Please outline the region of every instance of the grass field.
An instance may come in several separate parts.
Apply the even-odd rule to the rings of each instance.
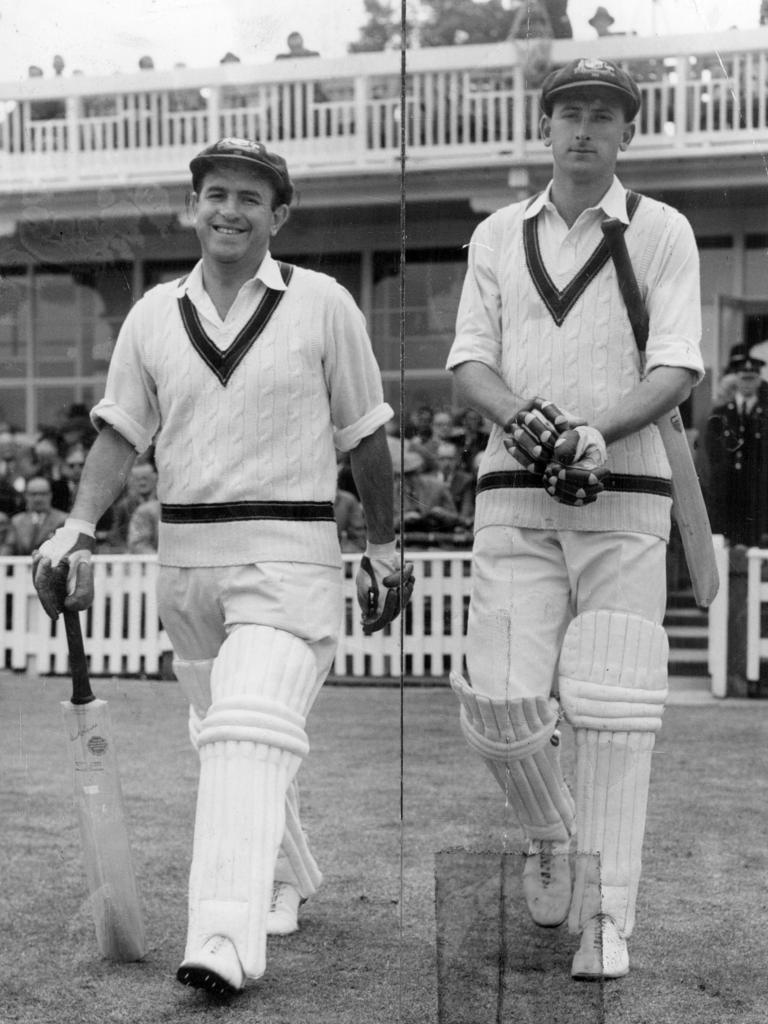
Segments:
[[[143,964],[113,965],[99,959],[84,888],[58,702],[67,697],[67,682],[1,673],[0,811],[2,826],[0,853],[0,1020],[5,1024],[184,1024],[198,1020],[288,1024],[438,1024],[435,894],[435,855],[454,849],[480,865],[519,838],[484,770],[461,741],[453,696],[445,687],[404,691],[404,743],[400,743],[400,695],[398,689],[326,687],[310,719],[311,754],[302,771],[303,814],[326,884],[304,908],[300,934],[270,941],[267,975],[229,1003],[216,1002],[173,981],[183,950],[197,760],[186,739],[186,705],[175,684],[127,680],[95,681],[96,694],[110,700],[150,945]],[[563,928],[545,932],[530,925],[513,897],[506,924],[508,955],[502,971],[486,916],[494,911],[486,896],[456,907],[454,925],[466,929],[461,964],[470,982],[452,990],[453,972],[443,979],[442,1024],[498,1024],[502,1022],[636,1024],[763,1022],[768,1020],[768,852],[765,839],[768,786],[768,704],[730,701],[719,705],[670,707],[657,745],[637,930],[631,942],[631,977],[604,985],[576,985],[567,978],[574,941]],[[487,974],[492,996],[462,1008],[461,999]],[[569,736],[564,745],[569,769],[572,753]]]

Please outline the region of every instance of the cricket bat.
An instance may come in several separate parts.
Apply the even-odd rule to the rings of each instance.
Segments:
[[[719,580],[709,519],[679,410],[675,408],[662,416],[656,423],[668,458],[672,474],[673,513],[680,533],[696,602],[701,607],[709,607],[718,592]],[[649,320],[628,253],[624,236],[625,225],[613,217],[603,222],[602,229],[615,266],[619,285],[640,354],[643,363],[649,328]]]
[[[61,703],[73,778],[74,797],[81,837],[89,897],[100,951],[105,958],[116,961],[134,961],[142,958],[146,952],[145,935],[126,824],[108,703],[95,697],[91,689],[78,611],[63,611],[73,686],[72,699]]]

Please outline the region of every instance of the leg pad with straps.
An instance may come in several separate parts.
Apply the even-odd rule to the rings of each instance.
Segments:
[[[233,942],[247,978],[260,978],[266,966],[266,918],[269,911],[276,858],[285,829],[287,790],[309,748],[304,726],[304,714],[316,682],[316,659],[305,642],[289,633],[262,626],[242,626],[229,635],[215,660],[211,677],[212,703],[196,737],[201,761],[189,895],[189,924],[185,960],[193,960],[212,935],[224,935]]]
[[[459,674],[452,673],[449,681],[461,704],[460,722],[462,731],[469,746],[481,756],[506,796],[528,838],[566,841],[573,832],[574,818],[573,800],[563,778],[560,766],[557,701],[547,698],[530,698],[512,701],[487,697],[475,692]]]
[[[641,617],[620,612],[598,611],[580,615],[570,624],[561,650],[559,692],[566,718],[576,731],[576,810],[578,834],[574,892],[569,920],[570,930],[580,933],[588,919],[598,913],[610,914],[624,938],[633,930],[637,890],[639,883],[652,752],[667,694],[668,643],[663,627]],[[594,863],[598,863],[599,878],[595,878]]]

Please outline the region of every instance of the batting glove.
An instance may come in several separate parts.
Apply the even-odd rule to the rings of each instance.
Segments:
[[[554,445],[554,459],[546,468],[544,474],[545,489],[556,500],[565,504],[578,506],[593,503],[604,489],[604,482],[609,473],[606,466],[607,452],[603,435],[595,428],[584,424],[564,432]]]
[[[389,544],[378,545],[368,544],[356,576],[357,600],[362,612],[362,623],[364,635],[369,635],[393,621],[410,600],[414,585],[413,563],[406,563],[401,573],[399,556],[394,541]]]
[[[33,555],[33,581],[40,601],[47,614],[55,621],[62,610],[81,610],[90,606],[93,600],[93,577],[91,559],[95,544],[95,528],[93,524],[80,520],[69,518]],[[59,566],[68,562],[66,588],[61,588]]]
[[[596,428],[586,425],[579,425],[562,433],[555,443],[554,448],[553,460],[563,465],[573,465],[585,469],[595,469],[603,467],[607,460],[607,451],[605,441],[602,435]]]
[[[511,436],[503,438],[504,445],[516,461],[531,473],[542,474],[551,460],[555,457],[554,451],[555,445],[564,432],[584,422],[542,398],[536,397],[526,404],[504,427],[505,433]]]

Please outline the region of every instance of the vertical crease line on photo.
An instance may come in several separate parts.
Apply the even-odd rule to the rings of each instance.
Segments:
[[[399,282],[399,389],[400,467],[404,466],[405,355],[405,272],[406,250],[406,204],[405,181],[406,139],[406,35],[407,13],[406,0],[400,0],[400,126],[399,141],[400,163],[400,191],[399,216],[400,238]],[[404,522],[404,488],[401,481],[399,499],[400,545],[400,581],[399,650],[399,733],[400,737],[399,850],[399,945],[398,996],[400,1020],[403,1014],[404,981],[403,976],[404,901],[404,741],[404,695],[405,669],[404,648],[406,611],[403,590],[405,561]]]

